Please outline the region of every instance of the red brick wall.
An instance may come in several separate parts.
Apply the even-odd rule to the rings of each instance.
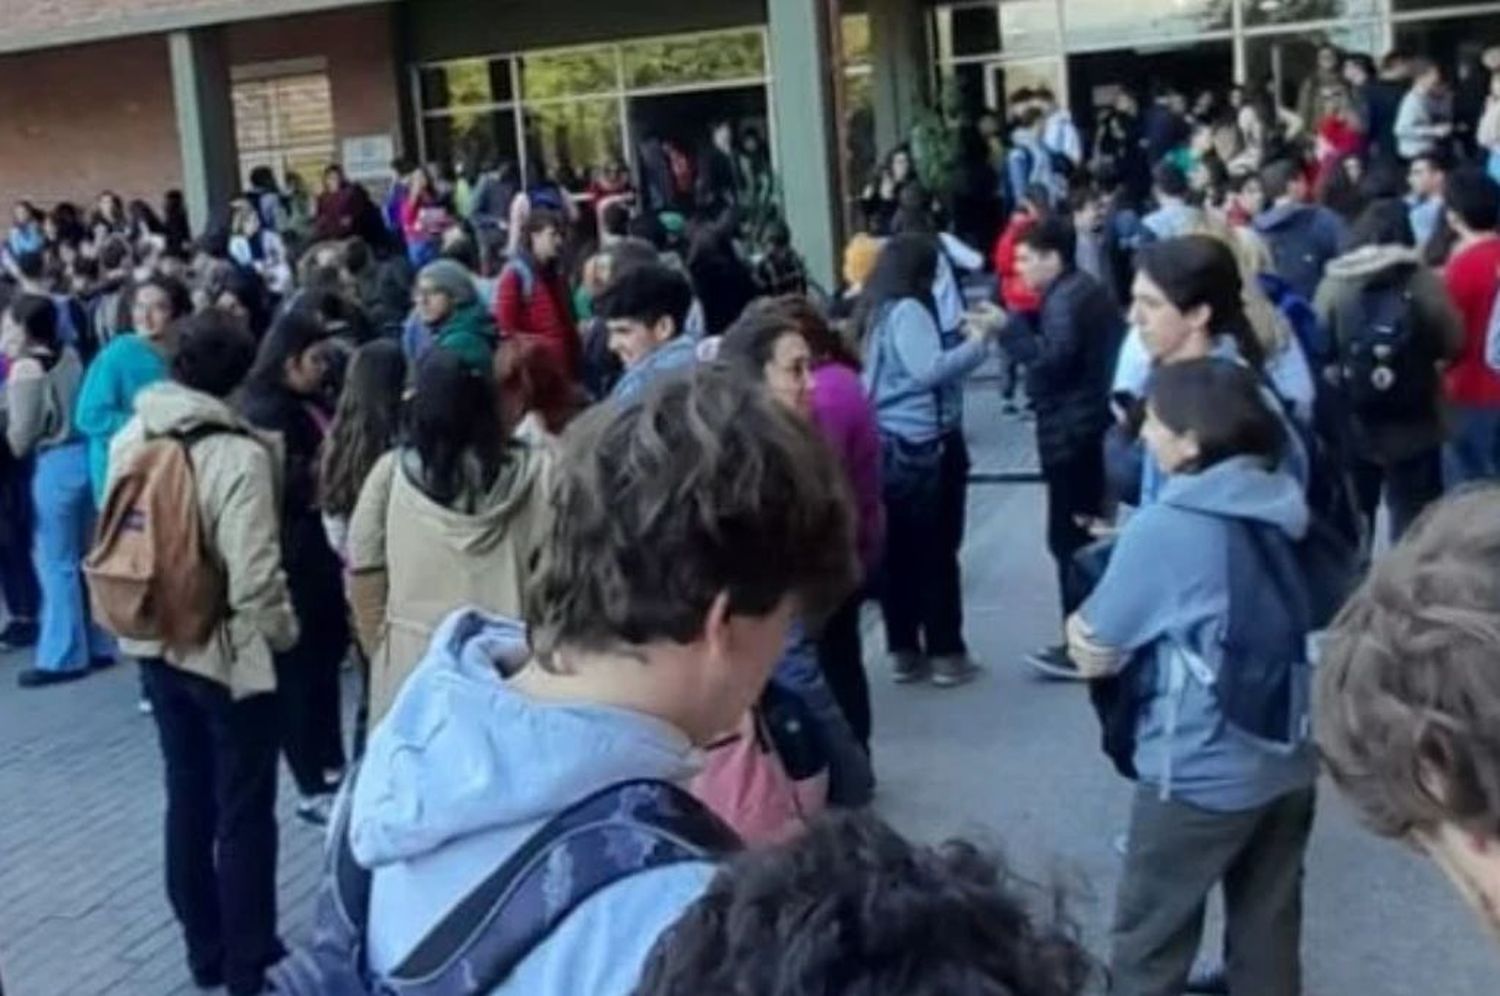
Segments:
[[[164,190],[181,184],[181,165],[165,36],[149,36],[118,41],[0,57],[0,201],[8,223],[9,204],[22,196],[46,203],[60,199],[91,200],[103,188],[113,189],[126,198],[141,197],[158,205]]]

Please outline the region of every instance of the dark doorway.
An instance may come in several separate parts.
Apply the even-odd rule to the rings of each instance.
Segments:
[[[1068,68],[1071,100],[1074,117],[1082,129],[1091,130],[1099,111],[1110,105],[1116,93],[1123,88],[1135,93],[1142,107],[1147,105],[1157,87],[1172,87],[1182,93],[1190,103],[1198,92],[1209,89],[1224,97],[1233,84],[1234,57],[1231,41],[1205,42],[1169,48],[1133,48],[1075,55],[1068,59]]]

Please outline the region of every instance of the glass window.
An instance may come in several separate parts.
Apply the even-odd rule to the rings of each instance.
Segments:
[[[623,46],[626,84],[633,89],[761,78],[765,75],[765,56],[761,31],[750,31],[675,39],[661,39],[630,43]]]
[[[613,99],[596,99],[527,106],[524,113],[528,155],[528,180],[535,184],[544,167],[553,178],[575,190],[587,185],[587,178],[594,169],[614,160],[624,161],[619,102]]]
[[[868,14],[846,14],[841,17],[842,56],[845,64],[850,65],[869,63],[872,57],[870,20]]]
[[[1287,24],[1311,21],[1374,17],[1380,14],[1381,0],[1243,0],[1245,23],[1250,26],[1277,24]]]
[[[1372,22],[1316,31],[1266,36],[1252,36],[1246,40],[1246,80],[1254,85],[1269,81],[1281,105],[1303,114],[1308,113],[1309,108],[1298,104],[1310,104],[1314,95],[1310,89],[1304,93],[1304,82],[1313,78],[1317,65],[1317,54],[1320,48],[1330,44],[1344,51],[1375,54],[1381,45],[1381,32],[1378,24]],[[1306,122],[1311,128],[1316,122]]]
[[[283,180],[291,171],[313,177],[335,159],[336,149],[330,81],[323,72],[235,82],[231,92],[237,146],[242,173],[256,166],[269,164]]]
[[[615,47],[610,46],[531,54],[518,57],[523,97],[527,100],[605,93],[617,90],[619,85]]]
[[[509,59],[466,59],[439,65],[422,67],[419,71],[420,106],[427,111],[451,108],[481,106],[510,102],[514,98]]]
[[[936,25],[940,53],[944,60],[976,56],[1052,51],[1058,47],[1055,0],[1004,0],[999,4],[959,7],[942,7],[937,10]]]
[[[1157,42],[1163,39],[1196,35],[1216,31],[1229,31],[1232,25],[1232,3],[1228,0],[1067,0],[1064,9],[1066,35],[1069,45],[1102,48],[1122,47],[1131,42]]]
[[[431,116],[422,119],[426,158],[430,161],[456,163],[519,162],[519,148],[513,111],[498,111],[459,111],[451,115]]]
[[[846,187],[857,199],[858,191],[874,173],[878,154],[875,145],[875,129],[873,103],[873,80],[870,72],[845,73],[844,82],[844,134],[846,153],[843,162],[846,171]]]
[[[1476,59],[1481,48],[1500,35],[1500,13],[1406,23],[1398,22],[1395,26],[1396,49],[1435,60],[1453,77],[1459,62],[1465,55]],[[1398,9],[1403,5],[1397,0]]]

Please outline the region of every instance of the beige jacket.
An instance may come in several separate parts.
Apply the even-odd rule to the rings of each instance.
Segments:
[[[292,648],[299,634],[281,559],[278,501],[281,467],[279,440],[254,431],[224,402],[173,382],[163,382],[144,389],[136,399],[136,416],[116,435],[109,449],[109,480],[120,474],[149,435],[214,425],[237,431],[201,438],[191,450],[201,516],[211,552],[220,557],[228,578],[228,614],[207,646],[183,656],[167,652],[159,645],[122,640],[124,652],[136,657],[164,657],[176,667],[226,686],[236,700],[276,690],[272,653]]]
[[[353,603],[362,638],[370,655],[370,722],[372,726],[387,712],[407,676],[424,655],[436,626],[457,608],[472,607],[519,619],[533,554],[551,523],[546,484],[552,460],[548,450],[518,442],[511,447],[509,460],[490,492],[475,503],[479,510],[471,514],[443,506],[426,495],[412,480],[413,451],[387,453],[375,466],[364,484],[349,525],[348,554]]]

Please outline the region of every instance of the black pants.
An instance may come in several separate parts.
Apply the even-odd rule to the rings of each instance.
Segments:
[[[332,793],[337,786],[329,783],[327,772],[342,771],[346,763],[341,731],[341,701],[340,670],[347,647],[336,647],[324,641],[305,640],[288,652],[276,655],[275,662],[283,750],[300,795],[306,798]]]
[[[864,599],[862,590],[850,597],[828,621],[817,645],[818,659],[826,682],[858,741],[868,750],[872,731],[872,715],[868,680],[864,665],[860,629],[860,612]]]
[[[276,871],[278,842],[275,810],[277,778],[276,701],[269,693],[235,702],[225,687],[153,659],[140,663],[152,705],[164,763],[167,805],[165,824],[166,883],[169,900],[184,933],[190,967],[198,979],[222,977],[232,996],[262,992],[264,970],[285,954],[277,935]]]
[[[1390,518],[1390,539],[1393,544],[1399,541],[1413,522],[1428,506],[1441,498],[1444,490],[1442,450],[1435,448],[1409,459],[1387,465],[1361,460],[1354,461],[1352,475],[1360,510],[1372,537],[1376,516],[1383,496],[1388,507]]]
[[[9,615],[14,619],[33,621],[39,618],[41,597],[32,554],[34,511],[31,496],[32,461],[15,460],[8,453],[0,456],[0,591],[3,595]]]
[[[1043,465],[1042,470],[1047,491],[1048,513],[1047,535],[1048,549],[1055,561],[1064,618],[1078,609],[1082,601],[1078,586],[1070,583],[1070,573],[1074,555],[1094,540],[1088,530],[1078,524],[1078,517],[1096,518],[1102,514],[1106,493],[1102,438],[1093,443],[1079,447],[1063,458]]]
[[[960,655],[967,652],[962,633],[963,621],[958,553],[965,530],[969,456],[962,432],[952,432],[942,438],[937,466],[924,479],[902,471],[888,456],[884,486],[888,533],[881,601],[886,627],[888,649],[893,653],[925,653],[930,656]]]

